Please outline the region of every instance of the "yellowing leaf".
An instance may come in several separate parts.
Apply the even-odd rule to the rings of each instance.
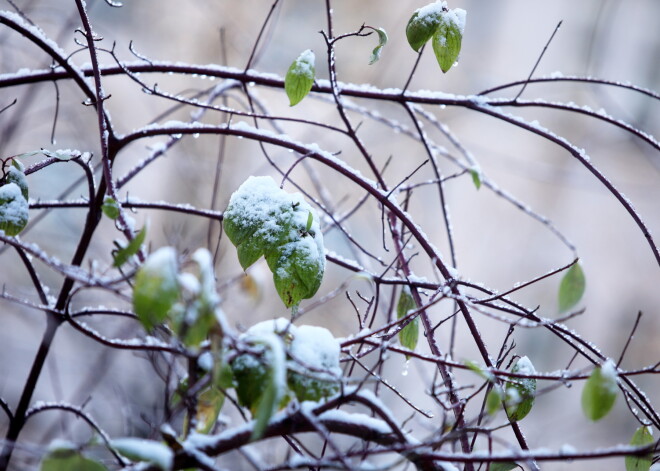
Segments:
[[[290,106],[294,106],[304,99],[310,91],[313,85],[315,76],[315,54],[310,50],[306,50],[291,64],[285,77],[285,90],[290,101]]]

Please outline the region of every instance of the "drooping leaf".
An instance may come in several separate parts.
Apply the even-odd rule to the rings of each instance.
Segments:
[[[111,445],[122,455],[134,461],[148,463],[163,471],[169,471],[172,469],[174,454],[172,450],[164,444],[156,441],[130,437],[111,440]]]
[[[531,410],[535,400],[536,386],[536,378],[512,378],[508,381],[505,393],[505,404],[507,414],[511,420],[518,421],[522,420]],[[528,375],[534,375],[536,372],[534,366],[528,358],[525,356],[518,359],[518,360],[511,370],[514,373],[518,373]]]
[[[8,183],[0,187],[0,230],[4,231],[5,235],[10,236],[14,236],[19,234],[24,229],[28,222],[29,214],[29,206],[27,201],[23,195],[20,187],[15,183]]]
[[[119,216],[119,206],[118,202],[111,197],[110,196],[106,196],[103,203],[102,208],[103,213],[109,218],[113,220],[117,219]]]
[[[583,388],[581,403],[583,411],[590,420],[596,421],[606,416],[612,408],[615,402],[618,391],[618,377],[615,364],[611,360],[607,360],[601,367],[595,367]]]
[[[398,334],[401,345],[406,348],[413,351],[415,350],[418,341],[419,333],[419,318],[416,317],[406,325]],[[409,312],[417,309],[416,303],[408,287],[404,286],[401,292],[397,305],[397,318],[400,319],[406,316]],[[407,360],[409,357],[407,354],[406,356]]]
[[[388,40],[388,36],[386,32],[383,28],[378,28],[374,30],[377,32],[379,39],[379,43],[373,50],[370,58],[369,65],[373,64],[379,60],[383,48],[386,44]]]
[[[85,457],[74,449],[67,449],[63,448],[53,450],[47,455],[41,463],[40,471],[107,471],[106,467],[100,463],[91,459]]]
[[[175,250],[170,247],[163,247],[152,253],[140,268],[135,277],[133,296],[133,304],[134,310],[140,321],[146,329],[150,330],[167,319],[169,313],[179,297],[178,272],[178,264]]]
[[[310,50],[306,50],[291,64],[285,77],[285,90],[290,102],[290,106],[294,106],[304,99],[310,91],[313,85],[315,77],[315,54]]]
[[[273,275],[274,283],[279,296],[287,307],[297,306],[302,299],[310,298],[317,292],[322,280],[324,271],[324,259],[319,253],[318,246],[311,235],[301,236],[297,241],[288,243],[275,249],[266,254],[266,260]]]
[[[579,302],[584,293],[586,285],[586,279],[583,271],[579,263],[575,263],[566,273],[563,277],[560,284],[558,296],[559,311],[564,312],[569,310]]]
[[[456,9],[457,10],[446,11],[442,11],[440,23],[433,35],[432,45],[437,60],[441,69],[445,74],[452,67],[457,60],[461,49],[461,47],[465,14],[464,10]]]
[[[626,456],[625,461],[626,471],[648,471],[651,467],[654,454],[650,453],[646,455],[636,456]],[[649,426],[640,426],[634,433],[630,442],[630,445],[643,447],[653,444],[654,440],[652,430]]]
[[[406,27],[406,34],[408,42],[412,49],[418,52],[421,48],[433,35],[439,26],[443,9],[442,2],[436,2],[425,6],[415,11],[409,20]]]
[[[115,252],[113,266],[118,268],[125,264],[132,256],[138,253],[146,237],[146,226],[144,226],[133,239],[126,246],[119,249]]]
[[[273,274],[273,279],[279,295],[287,307],[296,307],[301,300],[313,297],[321,283],[325,266],[325,256],[318,216],[300,194],[290,194],[283,190],[269,177],[249,177],[232,196],[224,215],[224,228],[230,240],[236,246],[240,265],[245,269],[264,255]]]

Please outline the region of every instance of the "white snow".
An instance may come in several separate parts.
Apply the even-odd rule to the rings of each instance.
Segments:
[[[434,3],[429,4],[416,10],[417,16],[416,20],[421,23],[432,23],[436,22],[443,12],[443,8],[447,7],[446,1],[439,1]]]
[[[607,359],[607,361],[602,365],[601,370],[601,374],[606,383],[612,392],[616,392],[617,390],[618,377],[617,368],[615,364],[612,359]]]
[[[296,74],[304,75],[309,78],[314,78],[314,74],[315,54],[309,49],[302,52],[298,58],[294,62],[294,66],[292,72]]]
[[[139,461],[144,461],[155,464],[164,471],[168,471],[172,469],[174,455],[171,449],[164,444],[155,441],[129,437],[127,438],[121,438],[112,440],[111,444],[123,455],[131,459]]]
[[[535,375],[536,371],[532,363],[527,356],[522,356],[524,357],[519,358],[516,364],[516,372],[525,375]]]
[[[28,219],[29,208],[27,200],[23,196],[21,190],[17,184],[13,183],[9,183],[0,187],[0,224],[5,223],[16,226],[25,225]]]
[[[322,327],[307,325],[302,325],[297,328],[290,346],[290,352],[293,358],[301,361],[307,366],[316,370],[326,370],[338,377],[342,374],[339,365],[339,359],[340,347],[339,343],[330,332],[330,331]]]

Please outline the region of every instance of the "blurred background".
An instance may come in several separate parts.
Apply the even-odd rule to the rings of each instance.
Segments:
[[[463,108],[427,107],[471,153],[488,179],[555,225],[576,247],[587,278],[587,290],[580,306],[586,310],[567,324],[613,358],[618,358],[640,310],[644,315],[621,367],[631,370],[660,361],[660,269],[642,233],[611,193],[563,149],[501,121]],[[658,91],[660,83],[660,2],[653,0],[614,1],[600,0],[537,2],[515,0],[488,2],[453,0],[448,6],[468,11],[459,65],[442,75],[428,46],[408,89],[469,95],[527,77],[557,24],[563,22],[533,76],[591,76]],[[259,31],[273,4],[263,0],[222,1],[126,0],[122,8],[111,8],[100,0],[88,1],[93,28],[104,39],[98,44],[124,60],[136,60],[128,46],[151,60],[246,67]],[[445,183],[446,206],[450,212],[460,277],[502,291],[573,261],[573,253],[548,229],[487,188],[476,190],[468,173]],[[68,328],[61,329],[34,398],[82,404],[111,435],[148,434],[163,404],[162,385],[146,355],[106,350]],[[271,175],[281,180],[256,143],[210,136],[185,137],[122,190],[121,194],[149,201],[161,200],[223,210],[232,192],[250,175]],[[533,107],[504,110],[540,124],[586,151],[594,164],[632,203],[657,241],[660,233],[660,154],[650,145],[616,127],[581,115]],[[71,148],[100,154],[95,115],[73,83],[63,81],[0,89],[0,109],[18,98],[18,104],[0,114],[0,152],[1,158],[39,149]],[[262,261],[243,275],[229,241],[219,240],[219,225],[180,214],[141,210],[134,214],[137,226],[148,223],[150,247],[173,245],[183,252],[204,246],[217,253],[217,273],[228,318],[238,328],[289,313],[277,300],[266,265]],[[390,36],[379,63],[367,65],[376,37],[346,38],[336,45],[338,79],[345,82],[400,89],[406,82],[417,58],[404,39],[407,19],[424,1],[333,1],[335,35],[356,31],[362,24],[384,28]],[[538,397],[535,408],[522,425],[531,447],[592,449],[628,442],[637,424],[620,396],[612,414],[594,425],[580,411],[581,383]],[[306,48],[315,51],[317,78],[328,79],[326,47],[319,31],[328,29],[322,1],[282,0],[276,6],[250,68],[284,77],[291,62]],[[657,99],[621,88],[564,81],[529,85],[521,98],[573,103],[606,113],[658,137],[660,111]],[[0,331],[0,394],[12,407],[17,401],[45,326],[44,313],[0,300],[3,327]],[[318,297],[302,304],[302,323],[324,325],[340,338],[359,331],[354,310],[344,293],[373,297],[373,285],[330,263]],[[121,75],[103,78],[115,130],[123,134],[155,121],[190,120],[192,108],[173,109],[173,102],[143,94],[140,86]],[[423,146],[379,123],[354,112],[353,124],[361,123],[360,135],[379,168],[391,159],[384,176],[393,187],[427,159]],[[88,55],[74,40],[82,41],[74,2],[0,1],[0,9],[23,12],[80,65],[90,62]],[[22,237],[63,261],[70,260],[84,221],[83,209],[51,210]],[[539,371],[555,371],[567,366],[573,352],[543,329],[517,329],[515,354],[528,356]],[[274,115],[308,119],[341,126],[334,104],[313,94],[293,109],[281,90],[251,86],[250,91]],[[76,422],[57,413],[44,413],[30,422],[20,438],[28,445],[19,456],[27,464],[55,435],[84,440],[89,431]],[[352,208],[363,195],[336,174],[314,163],[294,169],[292,179],[316,197],[324,196],[314,182],[314,174],[321,180],[338,215]],[[382,374],[421,408],[443,414],[423,390],[432,382],[432,371],[392,357]],[[317,143],[372,179],[372,175],[350,140],[317,127],[282,122],[281,129],[298,141]],[[0,75],[26,68],[48,69],[51,59],[8,28],[0,28]],[[432,186],[416,189],[409,211],[447,259],[450,253],[436,189]],[[368,202],[345,224],[348,231],[371,252],[389,261],[393,255],[382,248],[379,207]],[[58,164],[28,177],[32,199],[55,200],[80,176],[71,164]],[[516,292],[512,298],[550,318],[557,317],[558,276]],[[14,251],[0,252],[0,279],[7,293],[36,300]],[[190,96],[215,84],[207,77],[142,74],[141,79],[166,91]],[[168,139],[157,138],[133,143],[120,154],[113,171],[120,177]],[[88,257],[103,271],[111,265],[112,241],[122,235],[104,220]],[[379,273],[381,267],[359,251],[336,229],[326,232],[326,248]],[[106,303],[126,307],[125,300],[92,290],[80,290],[72,300],[73,308]],[[476,317],[487,344],[497,353],[507,327],[487,317]],[[138,334],[134,324],[96,319],[89,322],[108,336],[130,337]],[[548,463],[542,469],[622,469],[622,458],[589,463]],[[411,127],[402,108],[390,104],[358,100],[354,102]],[[471,338],[460,324],[454,358],[480,360]],[[386,389],[382,398],[402,421],[414,412]],[[657,408],[660,382],[656,375],[636,379]],[[439,281],[428,260],[418,257],[412,260],[416,275]],[[298,156],[270,147],[267,155],[287,170]],[[462,154],[440,133],[426,125],[429,137],[459,159]],[[56,296],[62,278],[40,265],[40,275]],[[438,423],[416,419],[409,425],[420,438]],[[225,97],[229,106],[246,109],[245,97],[236,90]],[[410,181],[423,182],[434,177],[427,164]],[[457,173],[457,166],[438,156],[443,175]],[[457,373],[459,384],[479,384],[476,375]],[[440,304],[433,313],[435,321],[445,317],[453,306]],[[224,123],[226,115],[206,113],[201,122]],[[380,322],[391,305],[389,292],[382,294]],[[66,198],[85,197],[85,185],[74,186]],[[514,97],[521,88],[511,87],[489,96]],[[232,469],[253,469],[238,457]],[[107,52],[100,52],[101,64],[115,63]],[[449,332],[439,331],[440,344],[447,345]]]

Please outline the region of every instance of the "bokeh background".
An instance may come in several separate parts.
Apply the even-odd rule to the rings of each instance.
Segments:
[[[576,247],[587,277],[584,313],[567,324],[617,359],[639,311],[644,314],[622,367],[637,368],[660,361],[660,270],[640,230],[608,191],[564,150],[495,119],[465,109],[429,108],[475,157],[487,177],[553,223]],[[428,47],[409,88],[467,95],[527,77],[558,21],[564,21],[535,72],[536,77],[560,74],[599,77],[657,90],[660,83],[660,3],[654,0],[611,1],[599,0],[538,2],[518,1],[489,2],[453,0],[450,5],[468,11],[460,63],[446,75],[441,73]],[[118,9],[97,0],[87,2],[95,31],[104,39],[99,44],[124,60],[135,60],[128,45],[153,60],[244,67],[272,3],[262,0],[222,1],[128,0]],[[573,254],[549,230],[485,188],[476,191],[468,175],[448,181],[445,188],[455,239],[460,277],[501,291],[572,261]],[[113,436],[150,433],[151,422],[162,406],[162,387],[147,356],[106,350],[66,327],[58,336],[34,400],[59,400],[82,404]],[[204,136],[186,137],[123,190],[127,196],[223,209],[232,193],[248,175],[276,175],[256,143]],[[660,233],[660,152],[616,127],[583,116],[538,108],[506,110],[539,123],[587,151],[592,161],[632,202],[653,235]],[[74,148],[99,154],[95,116],[72,83],[61,82],[0,89],[0,108],[17,98],[19,103],[0,115],[0,155],[4,157],[42,148]],[[219,227],[204,220],[168,213],[141,210],[134,215],[138,225],[148,222],[150,246],[173,245],[186,252],[203,245],[218,251],[217,274],[229,320],[240,329],[260,320],[289,314],[276,298],[265,264],[257,264],[245,278],[226,239],[218,247]],[[366,65],[376,38],[348,38],[337,44],[338,80],[399,89],[405,83],[417,57],[406,43],[404,29],[410,14],[425,2],[384,0],[333,1],[335,35],[352,31],[365,24],[386,29],[390,38],[379,63]],[[580,383],[540,397],[523,427],[532,447],[558,448],[567,443],[581,450],[627,442],[637,425],[620,396],[614,412],[595,425],[583,417],[579,405]],[[317,55],[317,77],[327,78],[324,41],[319,32],[327,27],[323,1],[282,0],[266,28],[251,68],[283,76],[292,60],[304,49],[312,49]],[[566,82],[529,85],[522,97],[574,103],[600,109],[648,133],[659,135],[659,100],[624,89]],[[45,326],[43,313],[0,300],[0,396],[15,405]],[[172,102],[145,95],[136,84],[119,75],[104,79],[110,113],[117,131],[123,134],[157,120],[190,120],[191,108],[172,109]],[[321,305],[305,302],[302,323],[321,324],[343,338],[357,331],[355,313],[344,292],[372,297],[374,286],[331,264],[318,297],[339,293]],[[74,2],[32,1],[0,2],[0,9],[21,10],[80,65],[90,61],[73,39],[82,40]],[[422,146],[360,115],[351,115],[355,122],[364,121],[360,133],[378,166],[392,158],[385,176],[393,186],[426,159]],[[69,260],[83,225],[83,210],[53,210],[22,237],[62,260]],[[46,413],[33,419],[20,437],[26,443],[19,458],[27,467],[54,435],[84,440],[88,433],[80,424],[57,413]],[[540,372],[564,368],[573,353],[543,330],[517,330],[515,353],[530,357]],[[251,86],[251,91],[276,115],[292,116],[340,125],[334,106],[313,95],[292,109],[282,91]],[[12,31],[0,28],[0,74],[50,66],[50,59]],[[437,408],[424,392],[432,372],[392,357],[383,375],[422,408]],[[409,210],[443,253],[449,253],[435,189],[417,189]],[[282,123],[284,131],[302,142],[316,142],[371,177],[351,143],[314,127]],[[80,176],[69,165],[61,164],[28,177],[33,199],[54,200]],[[383,256],[378,207],[368,204],[345,225],[361,244]],[[559,278],[554,277],[516,293],[513,298],[551,318],[557,317],[556,295]],[[15,253],[6,249],[1,252],[0,279],[9,294],[35,299]],[[310,165],[327,188],[339,214],[351,207],[362,195],[322,167]],[[144,80],[169,92],[189,95],[214,85],[207,77],[143,75]],[[107,220],[102,226],[88,258],[105,270],[111,263],[112,240],[121,236]],[[139,141],[121,153],[114,170],[121,176],[166,139]],[[326,233],[327,249],[377,269],[336,230]],[[126,306],[126,301],[84,289],[74,297],[73,308],[106,303]],[[622,469],[622,459],[595,462],[547,464],[543,469]],[[130,337],[138,333],[133,323],[90,321],[108,336]],[[477,318],[492,350],[497,351],[506,329],[491,319]],[[478,359],[470,336],[459,327],[456,359]],[[410,125],[401,109],[388,104],[358,101],[387,117]],[[401,421],[413,412],[386,389],[382,397]],[[657,375],[637,379],[657,407],[660,385]],[[316,197],[321,193],[302,165],[291,176]],[[268,153],[286,169],[297,158],[276,148]],[[427,260],[414,260],[415,274],[436,280]],[[40,266],[43,279],[56,294],[62,279]],[[245,98],[236,91],[226,98],[230,107],[245,108]],[[460,155],[442,135],[429,129],[429,135],[456,156]],[[57,92],[60,97],[54,144],[51,140]],[[219,124],[226,116],[207,113],[201,121]],[[85,185],[77,185],[66,197],[84,197]],[[424,168],[413,181],[432,179],[430,168]],[[510,88],[492,95],[514,97],[520,88]],[[449,175],[457,169],[440,158],[440,168]],[[477,377],[458,374],[464,384],[477,384]],[[416,429],[422,438],[430,424],[420,420]],[[450,311],[443,304],[434,312],[439,320]],[[237,457],[231,469],[252,469]],[[101,52],[101,63],[113,64],[111,55]]]

